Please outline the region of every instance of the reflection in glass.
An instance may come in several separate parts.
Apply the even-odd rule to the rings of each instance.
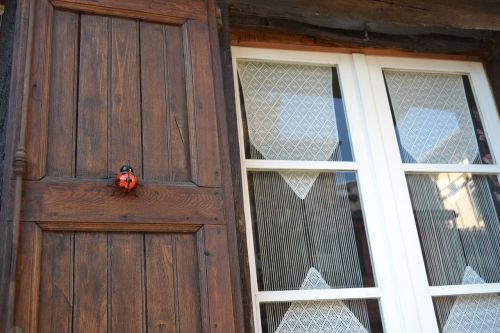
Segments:
[[[335,300],[331,301],[310,301],[286,303],[261,304],[261,311],[262,329],[263,333],[287,333],[291,332],[295,333],[324,332],[363,333],[381,333],[383,332],[379,308],[377,300]],[[367,309],[364,317],[358,317],[352,309],[361,308]]]
[[[383,70],[391,106],[392,114],[399,145],[402,161],[406,163],[467,164],[493,164],[493,158],[489,149],[477,106],[473,95],[468,76],[464,75]]]
[[[336,68],[322,66],[274,63],[258,61],[239,60],[237,66],[241,87],[242,115],[246,132],[246,150],[247,158],[257,159],[280,160],[340,161],[341,160],[352,161],[352,155],[338,76]]]
[[[452,297],[436,297],[433,299],[440,332],[445,333],[467,333],[471,332],[486,333],[496,333],[500,332],[500,296],[497,294],[483,294],[479,295],[463,295]],[[471,275],[467,278],[479,279],[473,276],[476,273],[465,273]],[[473,283],[481,283],[477,281]]]
[[[457,285],[463,282],[464,274],[471,269],[488,283],[500,282],[500,197],[493,191],[498,185],[498,176],[478,176],[462,173],[441,173],[429,175],[407,175],[407,181],[409,189],[430,285]]]

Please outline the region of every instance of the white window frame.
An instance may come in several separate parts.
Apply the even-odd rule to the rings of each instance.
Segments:
[[[411,173],[436,173],[443,172],[456,173],[489,174],[500,175],[500,118],[482,64],[475,62],[423,59],[388,57],[366,56],[368,72],[362,73],[370,78],[372,91],[380,93],[373,94],[374,106],[373,112],[379,127],[379,132],[375,134],[375,129],[371,127],[371,136],[382,135],[382,140],[386,143],[384,151],[380,150],[373,153],[384,155],[389,162],[385,169],[393,194],[393,203],[398,202],[392,209],[397,213],[397,223],[392,230],[398,228],[405,245],[406,260],[411,273],[411,283],[414,290],[422,325],[423,332],[439,332],[432,302],[432,296],[451,296],[473,294],[500,293],[500,283],[495,283],[476,285],[429,286],[414,216],[405,176]],[[496,164],[492,165],[432,164],[416,164],[402,163],[391,116],[391,111],[382,73],[383,69],[392,69],[410,71],[434,72],[452,74],[468,75],[481,118],[482,123],[488,142],[490,150],[495,159]]]
[[[243,195],[255,331],[261,332],[260,305],[264,303],[277,302],[355,299],[378,299],[380,311],[385,332],[439,332],[432,302],[432,296],[500,292],[500,284],[429,287],[404,172],[471,172],[475,174],[500,174],[498,162],[500,158],[500,123],[494,102],[481,63],[405,58],[367,56],[360,54],[342,54],[319,52],[278,50],[242,47],[232,47],[234,84],[235,90]],[[376,287],[364,288],[320,290],[258,291],[251,213],[247,174],[252,171],[274,171],[290,170],[343,171],[356,171]],[[354,158],[354,162],[259,160],[246,159],[240,103],[237,70],[237,59],[249,59],[285,63],[323,65],[337,68]],[[470,78],[490,148],[497,161],[497,165],[452,165],[402,164],[394,130],[382,73],[384,68],[440,72],[467,73]]]

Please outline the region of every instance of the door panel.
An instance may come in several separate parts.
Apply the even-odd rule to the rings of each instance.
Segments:
[[[31,90],[28,111],[27,148],[28,168],[23,188],[21,240],[17,274],[15,324],[28,332],[234,332],[234,321],[231,276],[228,254],[226,201],[221,173],[221,158],[215,97],[211,47],[206,3],[200,0],[178,1],[76,1],[36,0],[32,61]],[[120,166],[128,163],[133,166],[141,185],[133,194],[124,195],[113,188],[113,180]]]
[[[129,161],[135,168],[135,172],[146,180],[175,181],[192,182],[200,186],[219,187],[221,183],[219,146],[217,134],[213,80],[207,24],[203,21],[187,21],[182,25],[167,25],[114,17],[64,11],[41,5],[48,0],[42,0],[36,10],[46,12],[48,17],[37,21],[42,27],[36,30],[33,85],[27,149],[29,157],[28,180],[39,180],[46,176],[71,177],[91,179],[107,179],[125,162]]]
[[[22,246],[23,262],[29,259],[32,264],[39,258],[39,267],[31,270],[28,264],[19,273],[21,281],[31,281],[29,291],[18,293],[27,296],[18,298],[18,310],[31,309],[26,314],[17,316],[17,326],[30,327],[32,332],[105,332],[109,331],[130,332],[201,332],[204,323],[201,317],[201,299],[206,297],[207,288],[213,287],[206,279],[214,276],[214,271],[226,273],[223,266],[209,262],[204,257],[211,257],[208,248],[213,248],[209,243],[206,250],[204,242],[219,242],[223,239],[207,235],[215,231],[201,229],[192,233],[181,233],[54,231],[41,229],[34,223],[24,223]],[[209,314],[220,333],[222,328],[231,330],[232,326],[225,325],[222,315],[232,315],[213,306]],[[209,297],[211,301],[224,309],[219,297]],[[218,255],[218,249],[214,246],[213,254]],[[218,279],[219,283],[225,282],[223,277]],[[31,301],[38,298],[38,303]]]

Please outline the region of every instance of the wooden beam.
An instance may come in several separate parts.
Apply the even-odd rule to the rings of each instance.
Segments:
[[[395,34],[410,34],[435,33],[479,38],[488,35],[488,31],[500,31],[500,7],[497,0],[436,0],[430,1],[424,0],[274,0],[229,0],[230,14],[242,14],[268,18],[289,20],[320,27],[348,30],[367,31]]]
[[[402,35],[363,31],[347,30],[322,27],[284,19],[265,18],[240,14],[231,14],[230,21],[233,44],[242,45],[252,42],[261,43],[273,43],[307,45],[334,48],[363,49],[390,49],[398,51],[428,53],[450,54],[480,58],[484,58],[490,53],[493,40],[435,34]],[[500,33],[496,33],[500,39]]]
[[[242,177],[241,172],[236,111],[234,102],[235,98],[232,63],[229,12],[226,0],[218,0],[220,18],[218,35],[222,77],[222,87],[218,87],[224,91],[224,101],[220,101],[225,104],[223,109],[225,113],[221,118],[226,122],[225,126],[228,143],[225,161],[229,160],[228,172],[227,177],[231,177],[233,206],[232,215],[235,219],[235,224],[236,242],[239,264],[239,282],[241,297],[243,322],[242,333],[248,333],[256,331],[253,324],[253,313],[251,284],[246,239],[246,227],[244,215],[243,200],[243,192],[241,186]]]

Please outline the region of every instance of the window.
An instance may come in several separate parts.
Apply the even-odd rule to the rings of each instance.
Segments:
[[[469,329],[476,325],[476,332],[490,332],[500,326],[500,202],[499,167],[494,156],[499,156],[500,128],[498,117],[481,65],[476,63],[363,56],[357,55],[283,51],[233,47],[233,64],[236,89],[246,223],[254,308],[255,326],[262,332],[337,332],[460,332],[467,324]]]

